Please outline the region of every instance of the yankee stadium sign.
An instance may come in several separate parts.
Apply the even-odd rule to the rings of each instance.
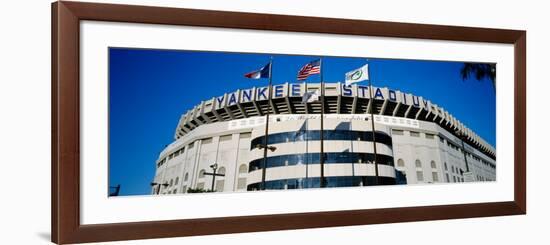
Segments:
[[[267,100],[268,98],[268,87],[257,87],[253,88],[239,90],[213,98],[214,109],[217,109],[242,103]],[[419,96],[401,92],[393,89],[373,87],[373,98],[377,100],[387,100],[417,107],[422,107],[429,110],[430,102]],[[369,87],[361,85],[349,85],[347,86],[343,83],[325,83],[325,96],[341,96],[346,97],[369,98]],[[306,91],[306,83],[284,83],[286,84],[273,85],[272,92],[272,99],[288,97],[302,97]],[[321,85],[318,83],[307,83],[307,89],[310,91],[318,89]]]

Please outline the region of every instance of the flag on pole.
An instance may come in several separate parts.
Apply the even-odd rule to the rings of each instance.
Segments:
[[[307,122],[307,118],[302,124],[299,130],[295,132],[294,137],[294,141],[304,141],[305,139],[306,132],[307,130],[306,126]]]
[[[303,66],[298,73],[297,78],[297,80],[305,80],[309,75],[318,74],[320,73],[321,67],[320,59],[319,59],[312,61]]]
[[[355,83],[370,79],[369,78],[368,68],[368,64],[365,65],[352,71],[346,73],[345,76],[345,85],[348,86],[354,83]]]
[[[270,70],[271,62],[269,63],[259,70],[248,73],[244,75],[247,78],[253,79],[268,78],[270,77]]]
[[[314,91],[306,91],[303,96],[302,99],[302,104],[304,104],[319,101],[320,95],[320,90],[318,89]]]

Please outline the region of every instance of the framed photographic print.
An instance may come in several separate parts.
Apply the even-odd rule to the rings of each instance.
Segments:
[[[52,4],[52,241],[58,244],[354,225],[525,214],[525,127],[526,31],[356,20],[74,2],[63,1]]]

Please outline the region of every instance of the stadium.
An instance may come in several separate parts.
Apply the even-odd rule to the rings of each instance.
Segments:
[[[303,103],[302,98],[305,92],[320,89],[321,83],[290,83],[273,85],[269,96],[269,87],[257,87],[239,90],[203,101],[182,115],[175,130],[174,141],[163,149],[156,162],[156,172],[151,184],[151,194],[172,194],[202,191],[231,192],[279,189],[319,188],[323,182],[325,187],[342,187],[405,184],[451,183],[496,180],[496,157],[495,148],[482,139],[443,108],[422,97],[389,88],[372,87],[372,101],[369,96],[369,87],[355,84],[349,86],[339,83],[325,83],[323,129],[321,133],[321,103]],[[266,117],[269,112],[268,143],[264,144]],[[269,149],[265,163],[264,149]],[[321,152],[325,154],[321,165]],[[371,112],[374,117],[374,125],[371,120]],[[324,143],[321,151],[321,136]]]

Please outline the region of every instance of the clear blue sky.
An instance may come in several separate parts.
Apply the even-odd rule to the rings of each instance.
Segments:
[[[238,53],[150,50],[111,48],[109,58],[109,183],[111,187],[121,183],[121,195],[141,195],[150,193],[150,184],[155,172],[155,161],[163,148],[174,140],[173,136],[180,116],[201,101],[239,89],[267,85],[267,79],[253,80],[245,78],[243,74],[260,68],[269,61],[270,54],[244,54]],[[372,86],[391,88],[423,97],[442,107],[491,144],[495,146],[496,105],[495,94],[490,81],[462,80],[460,74],[461,62],[398,60],[368,58]],[[320,57],[309,56],[274,55],[273,74],[273,84],[295,82],[297,72],[305,63]],[[367,59],[354,58],[323,57],[323,75],[326,82],[344,81],[344,73],[364,65]],[[319,75],[310,76],[309,82],[319,82]]]

